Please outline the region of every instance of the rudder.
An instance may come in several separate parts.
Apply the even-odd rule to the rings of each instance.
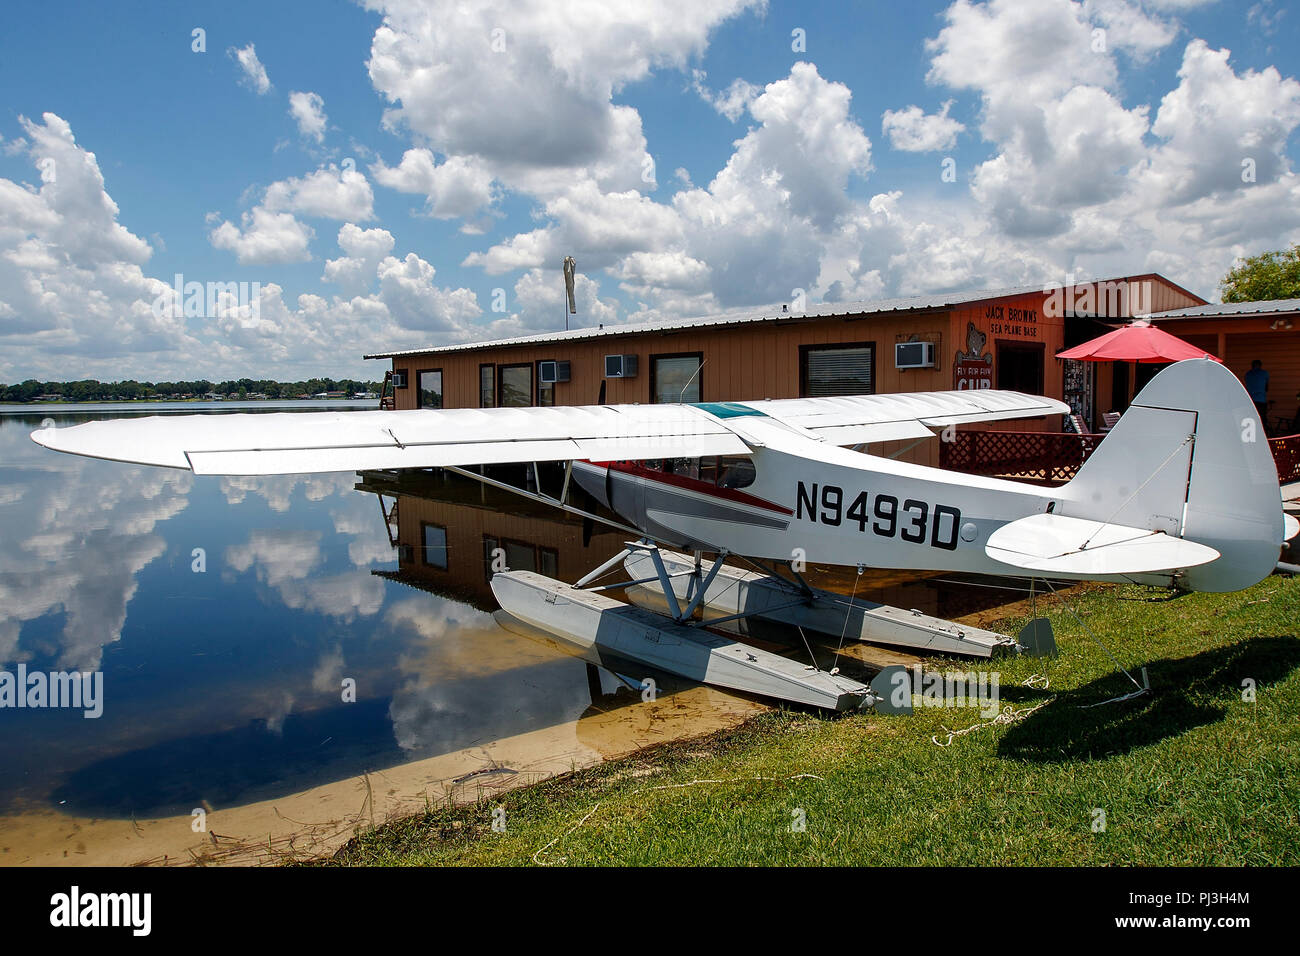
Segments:
[[[1270,574],[1278,559],[1284,527],[1276,470],[1260,418],[1246,391],[1230,370],[1208,358],[1178,362],[1153,377],[1072,481],[1061,489],[1062,514],[1164,532],[1217,549],[1222,557],[1205,565],[1186,569],[1177,583],[1186,589],[1230,592],[1248,587]]]

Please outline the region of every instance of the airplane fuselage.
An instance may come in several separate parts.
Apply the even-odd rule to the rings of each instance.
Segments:
[[[1023,570],[1004,565],[991,568],[983,547],[992,533],[1010,521],[1061,507],[1056,491],[1018,482],[971,476],[864,454],[805,438],[772,421],[745,422],[755,446],[743,487],[728,481],[728,463],[682,459],[641,462],[575,463],[575,480],[610,508],[654,539],[688,550],[727,551],[765,559],[839,565],[1024,574]]]

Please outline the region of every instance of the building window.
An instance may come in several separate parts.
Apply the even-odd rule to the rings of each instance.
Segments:
[[[422,370],[417,373],[418,408],[443,408],[442,370]]]
[[[502,407],[527,407],[533,404],[532,372],[534,367],[530,364],[523,365],[507,365],[499,367],[498,405]]]
[[[1044,376],[1045,345],[1041,343],[1000,342],[996,342],[996,388],[1011,390],[1033,395],[1043,394]]]
[[[540,359],[537,364],[539,368],[537,375],[538,386],[537,389],[537,405],[550,407],[555,405],[555,383],[541,382],[540,367],[541,363]]]
[[[549,577],[558,577],[558,550],[507,539],[499,539],[493,536],[483,535],[483,555],[486,579],[490,582],[493,572],[492,565],[499,555],[509,570],[522,570],[537,571]]]
[[[816,397],[874,394],[874,343],[866,342],[832,346],[801,346],[800,351],[800,393],[802,397]]]
[[[537,557],[535,545],[524,542],[503,539],[500,545],[504,548],[506,566],[511,570],[518,570],[537,571]]]
[[[550,548],[521,541],[497,538],[492,536],[483,535],[483,549],[486,580],[490,581],[493,573],[492,564],[500,554],[508,570],[521,570],[536,571],[553,578],[559,575],[559,558],[557,549]]]
[[[445,527],[426,523],[422,523],[422,560],[425,565],[443,570],[448,570],[447,532]]]
[[[702,352],[650,356],[651,372],[651,402],[658,403],[701,402],[702,389]]]
[[[483,540],[483,553],[485,580],[489,582],[494,572],[493,565],[499,545],[498,539],[492,536],[484,535]]]
[[[491,364],[481,364],[480,369],[480,408],[490,408],[495,406],[496,391],[495,380],[495,366]]]

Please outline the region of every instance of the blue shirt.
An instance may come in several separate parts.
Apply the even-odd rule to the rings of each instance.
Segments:
[[[1252,401],[1256,403],[1263,403],[1267,401],[1266,393],[1269,380],[1269,372],[1262,368],[1254,368],[1245,373],[1245,386]]]

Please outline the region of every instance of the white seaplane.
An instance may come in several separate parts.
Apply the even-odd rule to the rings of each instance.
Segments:
[[[37,430],[31,438],[47,448],[85,456],[190,470],[198,475],[255,475],[443,467],[630,532],[640,540],[572,586],[529,571],[499,571],[490,582],[502,608],[519,621],[611,655],[727,687],[839,710],[882,702],[880,689],[731,640],[701,626],[756,617],[911,648],[984,656],[1005,651],[1051,651],[1050,633],[1030,626],[1017,639],[815,589],[797,573],[800,563],[1074,580],[1133,581],[1188,590],[1229,591],[1250,587],[1274,570],[1283,543],[1300,529],[1283,510],[1275,467],[1254,404],[1233,374],[1215,361],[1196,359],[1177,363],[1155,376],[1072,480],[1060,488],[961,474],[869,454],[868,446],[888,441],[931,438],[952,425],[1068,413],[1061,401],[999,389],[713,403],[150,417]],[[473,465],[566,462],[559,497],[515,487],[469,470]],[[645,586],[661,596],[669,617],[611,598],[605,590]],[[569,502],[571,483],[579,484],[622,519],[615,522]],[[786,564],[794,577],[745,571],[724,564],[728,556]],[[592,585],[622,562],[633,580],[615,585]]]

